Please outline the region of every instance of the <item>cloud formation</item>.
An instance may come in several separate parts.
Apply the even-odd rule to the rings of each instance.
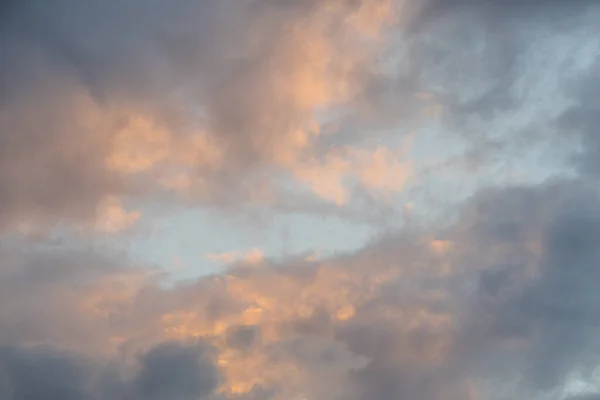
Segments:
[[[162,289],[151,275],[112,268],[93,271],[89,256],[63,274],[58,263],[54,273],[41,273],[51,267],[46,258],[38,258],[35,273],[24,275],[22,267],[4,279],[11,300],[2,302],[0,322],[5,346],[46,343],[77,350],[79,357],[94,364],[115,365],[101,360],[120,359],[126,369],[142,363],[136,379],[119,390],[136,390],[142,398],[196,398],[209,395],[269,398],[388,398],[436,399],[449,398],[505,398],[495,387],[504,385],[505,396],[535,396],[565,387],[570,372],[596,369],[598,320],[595,316],[598,303],[595,284],[600,234],[600,198],[596,190],[583,181],[562,181],[534,187],[513,187],[482,192],[464,205],[459,221],[440,231],[423,231],[390,235],[351,255],[316,261],[289,260],[278,266],[266,260],[252,268],[235,268],[225,274]],[[200,363],[187,344],[160,344],[165,341],[198,342],[208,361]],[[58,390],[80,393],[81,378],[73,388],[53,375]],[[33,351],[33,364],[45,366],[46,355]],[[452,245],[439,250],[441,239]],[[9,368],[8,381],[17,379]],[[9,354],[28,351],[18,347]],[[37,299],[29,305],[20,299]],[[77,260],[72,254],[62,260]],[[432,243],[431,234],[441,235]]]
[[[339,0],[277,4],[267,1],[242,2],[178,0],[169,4],[113,1],[83,3],[65,0],[50,6],[40,1],[27,4],[7,3],[1,40],[3,72],[1,128],[3,207],[4,224],[15,223],[14,219],[42,219],[54,224],[57,218],[84,218],[104,196],[146,194],[157,191],[178,192],[203,202],[244,203],[253,192],[276,185],[271,174],[292,168],[303,159],[314,157],[310,150],[320,133],[321,113],[353,109],[354,98],[359,95],[374,72],[383,30],[394,21],[394,3],[388,0],[351,3]]]
[[[598,398],[599,328],[600,195],[597,188],[599,136],[596,132],[600,8],[594,1],[401,0],[293,0],[53,1],[0,1],[0,397],[12,400],[62,399],[71,400],[313,399],[498,400],[510,399],[589,400]],[[152,227],[152,207],[205,207],[212,211],[244,211],[254,207],[273,212],[310,212],[367,218],[380,212],[388,219],[403,214],[403,226],[391,222],[360,249],[319,258],[287,254],[277,259],[259,250],[210,254],[205,257],[227,264],[221,273],[172,283],[167,272],[136,260],[122,245],[141,221]],[[405,203],[412,196],[423,202],[424,217]],[[505,179],[500,170],[506,166],[513,175]]]

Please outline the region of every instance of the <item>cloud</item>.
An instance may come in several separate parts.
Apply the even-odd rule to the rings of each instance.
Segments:
[[[588,283],[594,280],[593,260],[597,257],[594,243],[598,240],[597,225],[598,193],[586,184],[549,184],[536,189],[522,188],[485,199],[477,205],[487,217],[477,229],[477,234],[494,245],[488,254],[498,256],[481,276],[477,297],[472,302],[470,329],[467,333],[465,346],[485,352],[491,358],[496,350],[513,352],[511,356],[520,359],[529,385],[538,390],[544,390],[565,384],[565,377],[575,368],[585,368],[589,352],[594,353],[595,343],[593,336],[597,323],[592,310],[596,307],[597,299]],[[508,374],[515,362],[507,357],[505,369]]]
[[[34,399],[53,399],[77,400],[89,398],[86,392],[85,383],[86,376],[85,365],[80,364],[78,360],[60,352],[49,349],[29,350],[14,348],[1,348],[0,353],[0,361],[3,367],[0,376],[0,392],[3,398],[11,400]]]
[[[501,386],[511,396],[539,396],[565,386],[572,371],[596,368],[598,319],[595,280],[600,235],[599,196],[594,188],[580,179],[483,191],[464,204],[458,220],[442,229],[430,228],[384,236],[356,253],[312,261],[290,259],[278,265],[266,260],[252,268],[234,268],[225,273],[164,288],[159,277],[124,269],[113,261],[102,267],[84,252],[67,252],[52,265],[47,256],[20,255],[31,261],[17,263],[18,258],[5,258],[3,265],[6,300],[0,308],[1,339],[6,346],[34,345],[43,342],[70,349],[91,364],[122,359],[126,370],[139,361],[136,378],[124,382],[120,392],[194,398],[214,392],[226,397],[287,398],[297,396],[324,398],[396,398],[404,396],[415,399],[476,398],[492,396],[491,387]],[[162,345],[163,341],[195,342],[199,340],[206,345],[188,348],[183,344]],[[57,246],[51,252],[38,254],[61,254]],[[198,361],[196,355],[214,361]]]
[[[516,187],[483,192],[464,205],[461,220],[437,234],[454,244],[444,252],[434,251],[419,237],[395,236],[370,246],[354,256],[328,260],[302,267],[292,265],[282,270],[268,268],[236,273],[225,279],[227,297],[242,309],[221,316],[225,326],[254,326],[252,332],[260,331],[260,341],[251,340],[254,357],[244,356],[244,362],[254,362],[273,344],[295,340],[324,340],[332,346],[343,345],[358,359],[347,363],[343,378],[353,382],[351,392],[359,398],[408,396],[412,398],[437,399],[454,392],[459,399],[484,391],[486,379],[497,385],[515,383],[513,394],[540,393],[566,384],[567,375],[576,368],[594,367],[596,319],[592,316],[597,303],[593,281],[598,227],[595,221],[599,202],[597,192],[582,181],[549,183],[538,187]],[[184,336],[213,334],[228,330],[218,324],[208,325],[192,313],[165,321],[170,324],[179,323]],[[226,350],[228,362],[223,362],[224,376],[243,378],[234,370],[242,366],[231,359],[237,350]],[[526,376],[520,387],[514,374]],[[269,385],[266,371],[260,384]],[[272,379],[278,383],[284,378],[276,374]]]
[[[97,355],[111,352],[121,343],[122,336],[112,330],[112,323],[127,330],[128,322],[119,319],[119,313],[125,310],[134,293],[138,292],[152,277],[152,271],[136,267],[128,262],[125,257],[112,250],[96,248],[88,244],[76,243],[71,238],[68,244],[46,240],[37,243],[31,240],[12,244],[7,239],[0,253],[0,275],[2,279],[0,294],[2,302],[0,314],[0,345],[35,345],[49,342],[61,346],[67,346],[76,351],[90,350]]]
[[[98,204],[107,197],[162,202],[180,201],[231,210],[259,207],[270,209],[336,210],[329,205],[346,206],[340,213],[365,213],[363,202],[382,211],[421,174],[403,150],[397,155],[392,145],[368,145],[368,137],[400,136],[425,127],[423,108],[436,108],[444,128],[438,139],[468,138],[467,162],[485,168],[483,160],[495,158],[494,165],[519,161],[525,149],[547,145],[549,136],[565,145],[546,148],[554,166],[571,157],[580,170],[589,172],[593,163],[594,135],[585,133],[594,100],[587,100],[593,78],[595,39],[592,17],[596,7],[589,1],[562,2],[426,1],[406,3],[387,0],[350,2],[333,0],[323,2],[303,1],[285,3],[177,0],[171,5],[111,2],[84,4],[63,0],[51,7],[39,2],[11,5],[2,25],[3,85],[0,124],[3,128],[1,225],[31,231],[74,220],[92,224]],[[551,130],[576,131],[572,141]],[[296,194],[303,185],[310,189],[301,202]],[[579,140],[586,148],[574,156]],[[394,133],[381,133],[382,126]]]
[[[411,177],[412,169],[410,156],[406,145],[397,150],[382,146],[373,149],[352,147],[346,148],[337,148],[324,155],[323,160],[313,159],[308,162],[300,163],[294,168],[294,174],[299,181],[306,184],[317,196],[341,206],[351,202],[352,198],[356,198],[356,192],[361,190],[373,198],[389,200],[390,196],[402,191]]]
[[[110,132],[110,120],[105,120],[103,114],[89,97],[69,88],[63,89],[60,82],[54,81],[45,85],[51,87],[39,93],[19,93],[18,98],[4,99],[0,115],[0,145],[2,152],[0,159],[1,171],[0,217],[2,226],[36,223],[51,225],[63,219],[81,218],[95,209],[97,203],[107,193],[122,192],[122,186],[119,177],[104,171],[103,153],[107,150],[102,138]],[[63,93],[59,96],[52,94],[52,86]],[[5,76],[6,80],[11,81],[10,76]]]
[[[404,4],[389,0],[214,1],[174,0],[170,2],[57,0],[0,3],[0,339],[0,396],[9,399],[324,399],[576,399],[595,398],[595,394],[576,395],[565,389],[575,373],[590,377],[599,364],[598,271],[600,231],[600,198],[596,187],[597,153],[597,6],[590,1],[423,0]],[[423,176],[420,165],[464,165],[499,175],[496,167],[505,164],[537,170],[524,155],[537,149],[563,176],[520,184],[493,181],[458,188],[466,199],[455,207],[446,185],[424,190],[440,204],[442,218],[421,218],[407,206],[408,224],[381,234],[359,249],[329,257],[290,257],[277,261],[257,250],[206,255],[228,266],[222,273],[168,285],[169,276],[114,250],[120,246],[71,227],[94,227],[100,232],[127,234],[151,205],[207,206],[224,211],[259,205],[268,210],[336,212],[368,219],[382,208],[413,202],[398,195]],[[429,147],[434,163],[409,141],[416,125],[428,132],[413,136]],[[450,146],[464,144],[457,154]]]
[[[448,133],[467,137],[470,150],[466,155],[477,158],[482,166],[497,158],[506,162],[531,147],[544,148],[552,162],[564,165],[563,158],[579,152],[575,159],[584,170],[590,165],[595,147],[587,130],[589,113],[585,111],[597,103],[590,98],[596,79],[598,44],[595,25],[591,23],[599,11],[594,1],[583,0],[513,1],[427,0],[405,6],[404,40],[399,40],[393,51],[403,56],[394,59],[394,67],[386,77],[386,90],[371,93],[380,101],[390,101],[394,104],[412,104],[408,98],[415,92],[430,94],[442,107],[443,129]]]
[[[218,381],[218,372],[210,360],[203,357],[201,348],[181,345],[177,343],[165,343],[152,349],[141,357],[142,368],[136,380],[137,393],[140,399],[179,399],[183,400],[204,398],[215,389]]]
[[[239,263],[243,265],[250,265],[259,264],[263,261],[265,256],[260,249],[254,248],[246,252],[232,251],[215,254],[208,254],[204,257],[209,260],[214,261],[228,265],[230,264]]]
[[[572,396],[567,399],[568,400],[592,400],[597,399],[599,395],[594,393],[590,394],[585,394]]]
[[[126,4],[119,0],[85,3],[63,0],[50,6],[42,2],[7,4],[0,42],[3,63],[0,118],[1,178],[0,215],[5,226],[28,223],[54,226],[58,221],[89,218],[100,200],[106,196],[139,196],[166,192],[206,203],[225,205],[246,202],[251,193],[265,186],[279,190],[271,172],[290,168],[311,154],[320,132],[320,115],[340,107],[349,109],[369,79],[385,28],[394,18],[394,4],[390,0],[350,3],[344,1],[300,2],[278,5],[269,1],[251,2],[177,0],[168,6],[137,1]]]
[[[98,207],[98,220],[96,223],[96,229],[101,231],[114,233],[122,231],[136,224],[140,218],[141,214],[137,211],[126,211],[123,207],[120,200],[114,197],[103,198]]]
[[[165,342],[150,349],[140,356],[138,370],[130,381],[111,380],[110,377],[120,373],[119,369],[128,369],[129,365],[101,365],[70,352],[50,347],[23,348],[19,347],[0,347],[0,362],[3,368],[0,373],[0,393],[6,400],[23,400],[52,399],[77,400],[103,398],[124,399],[167,399],[188,400],[205,398],[212,392],[218,379],[216,370],[199,345]]]

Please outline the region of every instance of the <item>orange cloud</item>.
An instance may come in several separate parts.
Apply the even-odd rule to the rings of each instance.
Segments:
[[[352,167],[351,163],[338,155],[332,154],[327,156],[323,163],[312,162],[296,166],[294,171],[297,178],[302,182],[308,184],[314,193],[318,196],[327,200],[332,201],[338,205],[341,206],[347,203],[349,199],[349,195],[348,190],[344,182],[344,179]]]
[[[143,172],[150,169],[160,162],[166,159],[170,155],[171,136],[168,131],[156,124],[151,118],[139,116],[133,116],[122,129],[117,132],[113,139],[112,148],[112,152],[108,155],[107,162],[109,168],[128,174]]]
[[[340,206],[347,204],[351,200],[350,195],[357,183],[375,197],[385,198],[402,191],[412,174],[411,162],[405,147],[396,151],[381,146],[373,150],[355,147],[331,150],[321,161],[316,160],[306,163],[300,163],[294,167],[294,174],[299,181],[309,186],[314,194],[326,200],[331,201]]]
[[[229,264],[240,263],[246,265],[255,265],[260,263],[264,261],[265,257],[261,250],[254,248],[246,252],[235,251],[231,251],[220,253],[211,253],[206,255],[205,258],[209,260],[218,262],[224,264]]]
[[[356,150],[357,166],[356,174],[361,183],[367,187],[372,192],[392,193],[401,191],[404,187],[411,174],[411,164],[404,149],[400,151],[396,152],[384,147],[379,147],[373,152],[367,152],[363,150]]]
[[[395,20],[394,0],[358,1],[324,0],[287,6],[260,2],[251,7],[244,2],[233,5],[222,17],[233,29],[217,30],[206,35],[206,43],[195,36],[189,36],[190,47],[183,51],[184,41],[175,41],[167,52],[159,38],[167,29],[160,22],[139,25],[157,52],[119,51],[110,55],[95,55],[100,59],[106,56],[115,63],[116,76],[99,66],[98,70],[83,72],[90,66],[82,64],[67,70],[55,67],[54,58],[38,54],[34,48],[24,60],[36,73],[35,82],[26,80],[12,92],[0,114],[0,128],[11,135],[0,138],[5,151],[0,161],[2,186],[9,188],[0,224],[53,226],[59,218],[89,223],[103,197],[153,195],[155,199],[174,198],[163,193],[180,195],[185,200],[226,207],[276,203],[287,191],[280,175],[301,168],[304,175],[314,175],[310,168],[323,134],[322,119],[360,107],[355,99],[367,89],[369,81],[378,69],[378,57],[384,47],[384,32]],[[304,177],[326,198],[340,204],[348,201],[348,194],[333,174],[322,183],[314,177]],[[175,13],[179,19],[165,24],[195,31],[207,24],[192,24],[181,14]],[[191,2],[185,5],[191,15],[212,15],[212,7]],[[143,49],[145,40],[129,31],[131,24],[126,24],[116,30]],[[93,52],[97,45],[82,46],[81,52]],[[60,180],[69,181],[68,188],[59,187]],[[92,36],[81,35],[82,44]],[[88,29],[100,29],[94,23]],[[50,44],[47,49],[61,48]],[[96,75],[99,80],[85,78]]]
[[[128,211],[124,209],[119,198],[114,196],[106,196],[97,207],[97,217],[95,227],[98,231],[109,233],[115,233],[120,232],[129,228],[136,224],[140,220],[141,214],[139,211]]]
[[[438,254],[442,254],[446,252],[451,249],[452,245],[452,242],[443,240],[432,240],[429,244],[430,249],[435,253]]]

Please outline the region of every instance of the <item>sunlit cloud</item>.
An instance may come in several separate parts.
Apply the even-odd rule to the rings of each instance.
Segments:
[[[98,208],[98,216],[95,228],[103,232],[114,233],[119,232],[131,227],[138,222],[141,216],[140,212],[136,211],[128,211],[124,209],[120,200],[115,197],[107,197],[100,201]]]
[[[10,400],[62,399],[67,400],[356,400],[379,399],[440,400],[590,400],[600,398],[598,379],[600,197],[597,187],[600,142],[597,130],[600,105],[598,4],[590,0],[547,0],[518,2],[455,0],[256,0],[88,1],[62,0],[54,2],[0,2],[0,398]],[[348,235],[330,221],[341,220]],[[367,231],[365,243],[351,244]]]
[[[243,264],[251,265],[261,263],[264,259],[264,255],[260,249],[255,248],[246,252],[232,251],[214,254],[206,254],[206,259],[224,264],[233,264],[239,262]]]

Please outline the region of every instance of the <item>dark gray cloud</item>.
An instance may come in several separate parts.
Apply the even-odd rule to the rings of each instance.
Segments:
[[[171,399],[176,400],[195,400],[204,398],[214,390],[218,383],[218,371],[210,359],[206,357],[206,350],[199,346],[194,347],[186,346],[176,343],[166,343],[153,348],[141,357],[142,368],[136,380],[136,390],[140,399],[159,400]]]
[[[56,400],[77,400],[92,399],[85,388],[88,377],[87,365],[68,353],[63,353],[50,348],[29,349],[2,347],[0,351],[0,394],[3,399],[12,400],[39,400],[43,399]]]
[[[170,342],[166,342],[153,347],[139,358],[139,371],[132,381],[124,380],[120,377],[130,366],[113,363],[103,365],[96,360],[91,360],[74,353],[58,350],[50,346],[30,348],[16,347],[0,347],[0,395],[7,400],[106,400],[111,399],[118,400],[198,400],[206,397],[214,390],[218,381],[217,372],[202,346]]]
[[[257,326],[247,325],[249,326],[241,326],[231,330],[227,338],[227,342],[229,346],[243,350],[250,349],[254,345],[260,340],[260,328]]]
[[[600,200],[597,190],[584,182],[558,182],[539,186],[508,189],[480,195],[469,207],[476,210],[477,221],[472,232],[479,239],[478,262],[490,263],[481,274],[475,296],[470,301],[470,311],[464,326],[464,344],[457,348],[461,358],[479,360],[473,365],[493,365],[497,363],[507,374],[519,367],[528,378],[526,386],[533,390],[547,390],[564,384],[568,373],[576,368],[592,368],[599,353],[600,344],[596,339],[600,323],[599,304],[596,283],[600,277],[598,268],[600,236]],[[528,248],[539,255],[533,258],[520,257]],[[490,260],[489,253],[501,251],[500,256]]]
[[[592,394],[583,394],[571,396],[566,399],[567,400],[596,400],[600,398],[600,394],[594,393],[590,393]]]
[[[2,53],[6,65],[23,67],[9,70],[8,82],[17,85],[36,86],[39,82],[27,82],[28,75],[41,73],[30,60],[22,57],[38,54],[55,75],[74,75],[77,80],[85,85],[100,101],[117,91],[125,90],[127,96],[155,94],[154,90],[168,89],[168,94],[182,87],[169,85],[177,83],[178,75],[183,73],[187,77],[198,76],[198,84],[206,80],[207,68],[214,51],[220,51],[215,45],[220,38],[216,38],[220,12],[226,10],[226,2],[178,0],[167,5],[160,2],[149,2],[93,1],[84,3],[68,0],[61,0],[51,5],[41,1],[13,4],[9,15],[10,19],[4,24],[6,31],[2,43],[7,51]]]

